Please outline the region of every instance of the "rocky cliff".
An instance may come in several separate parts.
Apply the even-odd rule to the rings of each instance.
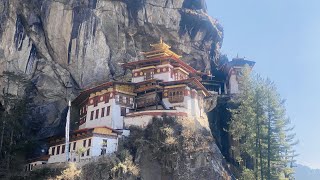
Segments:
[[[79,90],[105,81],[121,79],[126,73],[120,67],[121,63],[135,60],[141,58],[139,52],[148,50],[150,43],[156,43],[161,36],[178,54],[182,55],[184,60],[197,69],[202,71],[210,69],[219,56],[219,51],[223,36],[223,31],[218,22],[206,14],[206,6],[204,0],[1,0],[0,5],[0,89],[0,105],[7,106],[3,96],[10,95],[20,97],[27,97],[28,107],[28,115],[25,120],[31,129],[31,133],[44,137],[56,133],[63,123],[69,84],[72,85],[71,96],[76,96]]]

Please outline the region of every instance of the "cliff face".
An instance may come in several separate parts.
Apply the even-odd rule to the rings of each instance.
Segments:
[[[160,37],[173,46],[173,50],[182,55],[183,59],[199,70],[208,70],[219,55],[219,50],[223,35],[222,29],[217,22],[206,14],[205,0],[74,0],[1,0],[0,7],[0,75],[4,75],[0,80],[0,96],[1,104],[4,105],[3,96],[8,94],[20,97],[27,96],[29,114],[26,120],[33,132],[40,136],[48,136],[54,134],[63,123],[65,112],[68,82],[73,86],[71,96],[76,96],[79,90],[108,80],[121,79],[125,72],[120,68],[121,63],[135,60],[141,58],[139,52],[149,49],[149,44],[157,42]],[[12,78],[12,74],[23,79]],[[21,82],[28,82],[28,87]]]

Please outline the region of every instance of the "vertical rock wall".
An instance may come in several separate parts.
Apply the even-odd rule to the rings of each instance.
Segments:
[[[31,131],[39,136],[48,136],[54,134],[63,124],[65,113],[67,90],[66,86],[69,81],[73,85],[72,96],[76,96],[79,90],[103,82],[120,78],[126,73],[120,68],[120,63],[132,61],[141,58],[139,52],[148,50],[150,44],[156,42],[161,37],[172,46],[175,51],[183,56],[183,60],[202,71],[210,69],[213,61],[217,59],[219,50],[223,35],[221,26],[212,18],[206,14],[205,0],[74,0],[1,0],[0,7],[0,75],[11,72],[27,79],[29,83],[27,91],[24,86],[19,85],[19,80],[13,79],[9,81],[4,77],[0,79],[0,100],[3,101],[3,96],[9,94],[16,96],[27,96],[29,113],[26,122],[31,126]]]

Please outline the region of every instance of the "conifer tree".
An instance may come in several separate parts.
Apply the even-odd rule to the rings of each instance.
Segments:
[[[240,166],[248,178],[248,173],[253,172],[255,179],[259,180],[268,179],[290,179],[292,175],[292,165],[294,161],[295,153],[292,148],[297,142],[292,132],[294,128],[290,126],[290,122],[286,115],[284,103],[280,96],[277,92],[276,87],[269,79],[264,79],[257,75],[251,77],[249,67],[246,67],[243,71],[240,81],[240,94],[236,95],[232,99],[232,103],[235,104],[236,108],[230,110],[232,117],[229,126],[229,133],[234,141],[232,149],[235,153],[235,157],[238,161]],[[247,168],[254,170],[249,172]]]

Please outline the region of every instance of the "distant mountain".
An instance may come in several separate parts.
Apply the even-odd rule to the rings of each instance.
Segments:
[[[310,167],[298,164],[296,168],[295,169],[295,179],[298,180],[320,180],[320,169],[311,169]]]

